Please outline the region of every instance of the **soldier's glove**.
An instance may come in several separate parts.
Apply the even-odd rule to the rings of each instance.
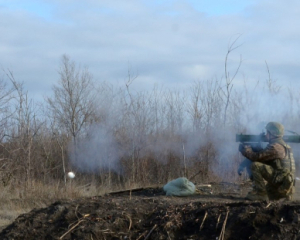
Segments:
[[[240,144],[239,146],[239,150],[242,154],[248,151],[252,151],[252,149],[251,145]]]

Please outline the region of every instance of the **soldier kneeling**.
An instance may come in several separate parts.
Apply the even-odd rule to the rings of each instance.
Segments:
[[[275,122],[269,122],[266,127],[267,132],[266,137],[269,143],[266,148],[257,152],[253,151],[252,147],[248,145],[240,144],[239,149],[243,156],[252,161],[251,168],[254,186],[252,191],[249,192],[246,198],[250,200],[277,200],[284,198],[291,200],[294,192],[295,163],[291,147],[285,143],[282,138],[284,134],[284,128],[282,124]],[[264,184],[266,180],[267,184]]]

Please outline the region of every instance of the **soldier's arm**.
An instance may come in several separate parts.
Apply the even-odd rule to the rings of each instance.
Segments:
[[[260,143],[259,143],[252,145],[252,149],[254,152],[258,152],[263,150],[263,149]]]
[[[257,152],[253,151],[253,149],[248,147],[249,148],[244,148],[244,149],[241,153],[247,158],[252,161],[267,162],[271,160],[278,159],[283,159],[285,156],[285,149],[282,145],[278,144],[274,143],[276,144],[270,144],[264,149]]]

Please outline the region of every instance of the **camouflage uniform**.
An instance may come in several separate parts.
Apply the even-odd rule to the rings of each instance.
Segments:
[[[244,170],[246,170],[247,174],[251,181],[252,180],[253,180],[252,170],[251,169],[252,161],[246,158],[244,158],[242,162],[240,164],[238,170],[238,174],[241,176]],[[261,143],[259,143],[255,145],[251,145],[251,146],[253,152],[258,152],[264,149],[262,148]]]
[[[291,199],[294,192],[295,164],[291,147],[283,141],[282,136],[278,136],[269,140],[269,143],[266,148],[260,151],[256,152],[249,146],[244,146],[239,148],[243,156],[252,161],[251,169],[253,177],[254,185],[254,191],[248,194],[248,199],[255,200],[277,200],[283,198]],[[257,198],[251,199],[254,196],[262,196]],[[265,180],[268,183],[265,186]]]

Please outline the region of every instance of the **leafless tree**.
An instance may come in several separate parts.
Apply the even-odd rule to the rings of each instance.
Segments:
[[[267,61],[265,61],[268,74],[268,79],[266,81],[267,87],[270,93],[273,94],[278,94],[281,89],[281,86],[280,86],[276,84],[276,80],[272,79],[271,76],[271,75],[268,64],[267,65]]]
[[[230,54],[235,50],[241,46],[242,45],[236,45],[237,42],[241,35],[238,35],[233,41],[229,43],[228,49],[225,58],[225,82],[226,80],[225,86],[225,90],[222,90],[222,98],[225,104],[223,122],[225,126],[227,119],[227,113],[231,98],[232,90],[233,86],[233,82],[236,76],[239,71],[240,67],[242,63],[242,56],[240,56],[240,59],[238,65],[235,70],[232,76],[231,76],[229,71],[228,68],[228,59]]]
[[[13,93],[15,90],[13,87],[9,86],[8,82],[6,81],[6,77],[10,78],[13,76],[11,71],[7,70],[3,70],[4,75],[0,81],[0,177],[2,181],[3,186],[7,186],[10,181],[12,177],[12,170],[11,165],[12,167],[13,161],[10,155],[11,150],[7,143],[9,139],[10,130],[11,126],[11,118],[14,112],[14,109],[12,109],[11,105],[13,98]]]
[[[29,99],[28,94],[24,89],[23,83],[17,82],[14,77],[13,73],[9,71],[7,75],[12,84],[14,88],[16,93],[13,97],[14,103],[14,107],[12,115],[10,119],[11,121],[11,126],[10,131],[8,135],[10,139],[11,146],[10,147],[14,154],[12,155],[15,159],[13,160],[18,164],[16,168],[19,168],[19,176],[24,176],[26,185],[27,186],[32,183],[32,179],[35,165],[35,149],[36,145],[34,143],[37,135],[43,123],[38,120],[34,103],[31,99]]]
[[[76,65],[74,61],[71,61],[67,54],[62,56],[61,66],[58,73],[60,77],[58,84],[53,86],[53,96],[45,98],[52,114],[52,118],[57,125],[57,129],[72,137],[74,155],[75,159],[77,155],[76,151],[78,138],[81,133],[83,133],[84,128],[90,123],[92,117],[95,116],[95,106],[96,92],[92,76],[87,68],[82,68]]]
[[[214,127],[216,127],[221,118],[220,114],[222,108],[221,104],[222,104],[220,96],[221,87],[220,85],[220,81],[216,79],[212,79],[214,80],[208,80],[203,83],[202,88],[202,93],[200,98],[203,105],[204,120],[203,125],[205,130],[208,131]]]
[[[203,107],[202,98],[203,90],[202,92],[203,84],[203,83],[199,81],[197,82],[195,82],[190,89],[191,90],[190,99],[190,104],[187,105],[187,110],[192,120],[193,131],[197,132],[200,130],[203,119],[203,115],[204,115],[203,111]]]
[[[8,126],[8,119],[12,116],[13,112],[13,110],[11,107],[11,101],[13,97],[12,93],[16,90],[15,89],[14,86],[8,86],[7,82],[2,79],[0,81],[0,140],[2,141],[6,134],[5,131]],[[9,70],[3,70],[4,73],[9,80],[14,79],[13,73]]]

